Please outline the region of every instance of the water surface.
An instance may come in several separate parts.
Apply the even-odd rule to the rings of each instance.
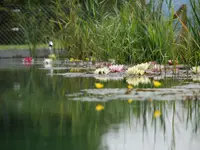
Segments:
[[[156,100],[152,99],[140,100],[134,99],[130,102],[124,99],[117,99],[113,97],[113,100],[105,101],[102,96],[102,101],[84,101],[77,95],[81,99],[77,100],[73,100],[77,93],[81,93],[85,96],[90,97],[90,95],[84,95],[83,90],[95,90],[94,82],[101,82],[94,78],[70,78],[62,76],[54,76],[47,75],[50,71],[43,69],[38,69],[44,66],[40,64],[37,65],[27,66],[22,65],[20,60],[14,63],[9,61],[1,66],[0,73],[0,149],[16,149],[59,150],[65,149],[76,150],[130,150],[134,149],[141,150],[167,150],[171,149],[178,150],[200,150],[199,117],[200,112],[199,110],[200,104],[198,100],[190,100],[190,98],[183,100]],[[102,82],[108,90],[118,89],[125,90],[127,86],[126,80],[112,81]],[[175,81],[171,79],[164,79],[162,88],[185,85],[188,81]],[[140,84],[137,88],[151,88],[152,84]],[[95,110],[96,104],[100,104],[104,106],[104,110],[100,111]],[[161,113],[160,117],[154,118],[154,110],[159,110]],[[67,96],[71,94],[75,94],[75,96]]]

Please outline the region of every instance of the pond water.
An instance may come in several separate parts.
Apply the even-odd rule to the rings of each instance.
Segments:
[[[200,103],[197,98],[192,100],[189,96],[182,101],[179,94],[174,97],[164,97],[171,100],[164,100],[161,95],[159,99],[153,96],[150,98],[146,96],[149,91],[143,91],[142,95],[139,90],[137,94],[123,94],[126,90],[127,84],[125,80],[110,80],[104,83],[104,89],[95,89],[94,84],[100,80],[90,77],[69,77],[58,75],[49,75],[49,70],[43,69],[43,65],[39,64],[28,66],[21,64],[21,60],[6,60],[0,62],[0,149],[5,150],[17,149],[56,150],[66,149],[75,150],[167,150],[171,149],[176,150],[200,150],[199,116],[200,112]],[[199,83],[192,84],[191,80],[177,80],[168,78],[161,80],[163,86],[158,89],[182,89],[176,87],[183,87],[183,89],[188,89],[188,94],[192,87],[198,92],[200,90]],[[146,84],[139,84],[138,89],[152,89],[152,83]],[[101,111],[96,111],[97,104],[100,104],[105,108]],[[137,100],[134,96],[140,95]],[[156,118],[155,111],[158,111]],[[64,68],[61,72],[66,72]],[[183,90],[178,92],[183,94]]]

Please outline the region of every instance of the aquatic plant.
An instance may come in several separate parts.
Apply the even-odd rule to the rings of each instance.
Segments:
[[[151,63],[142,63],[137,65],[136,65],[127,69],[126,74],[127,76],[136,75],[144,75],[145,71],[149,68],[150,64]]]
[[[196,67],[192,67],[191,70],[193,73],[198,74],[200,73],[200,66],[194,66]]]
[[[100,104],[98,104],[99,105],[96,105],[95,109],[97,110],[95,111],[100,111],[104,110],[104,106]]]
[[[161,82],[154,80],[153,83],[154,87],[160,87],[162,85]]]
[[[110,71],[108,67],[102,67],[104,68],[99,68],[94,71],[94,74],[108,74]]]
[[[133,89],[133,86],[129,84],[127,87],[129,89]]]
[[[26,57],[22,60],[24,64],[25,63],[29,63],[29,64],[34,62],[34,59],[31,57]]]
[[[110,67],[109,65],[110,72],[122,72],[124,69],[124,65],[111,65]]]
[[[197,75],[193,76],[192,77],[192,81],[196,82],[200,82],[200,76],[195,76]]]
[[[101,83],[95,83],[95,87],[98,89],[103,88],[105,86]]]

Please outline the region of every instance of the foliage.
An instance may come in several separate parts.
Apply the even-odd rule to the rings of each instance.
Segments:
[[[190,0],[193,15],[189,17],[187,15],[187,6],[183,4],[174,14],[172,2],[171,0],[163,0],[159,1],[151,0],[147,3],[143,0],[130,1],[126,0],[85,0],[87,1],[67,0],[63,1],[59,0],[41,2],[37,1],[27,1],[25,5],[26,11],[22,11],[19,16],[20,20],[20,27],[23,29],[25,37],[25,43],[29,43],[33,48],[33,55],[38,44],[44,43],[51,39],[54,43],[54,49],[62,50],[61,57],[72,57],[78,59],[88,58],[93,56],[100,60],[116,59],[117,63],[140,63],[146,61],[157,61],[160,63],[167,63],[167,60],[179,60],[180,63],[193,64],[199,63],[200,56],[199,51],[200,48],[199,43],[200,35],[197,29],[199,24],[199,0],[195,4],[195,0]],[[163,8],[165,1],[168,5],[167,9],[168,13],[164,12]],[[43,7],[42,4],[46,4],[49,3],[49,7]]]

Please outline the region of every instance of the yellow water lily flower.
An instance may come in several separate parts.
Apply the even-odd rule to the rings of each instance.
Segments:
[[[133,86],[129,84],[127,88],[129,89],[133,89]]]
[[[100,104],[98,104],[95,109],[97,110],[95,111],[100,111],[104,109],[104,106]]]
[[[154,116],[155,118],[160,117],[161,113],[160,110],[156,110],[154,113]]]
[[[162,84],[158,81],[153,81],[154,86],[156,87],[160,87],[161,85]]]
[[[99,89],[104,87],[104,85],[100,83],[95,83],[95,87]]]
[[[128,103],[132,103],[133,100],[132,99],[128,99]]]

